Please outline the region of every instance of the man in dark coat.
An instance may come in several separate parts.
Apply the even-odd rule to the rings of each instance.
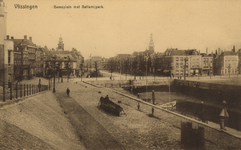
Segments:
[[[69,96],[70,90],[67,86],[66,94],[67,92],[67,96]]]

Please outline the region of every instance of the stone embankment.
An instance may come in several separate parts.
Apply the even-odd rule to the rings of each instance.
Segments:
[[[0,109],[0,149],[41,149],[48,150],[46,149],[64,150],[71,149],[71,150],[86,149],[82,143],[79,138],[75,133],[76,132],[69,121],[68,117],[66,115],[62,110],[60,104],[56,101],[56,97],[49,91],[30,97],[16,103],[8,105],[2,106]]]

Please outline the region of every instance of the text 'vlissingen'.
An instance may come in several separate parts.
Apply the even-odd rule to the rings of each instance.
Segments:
[[[14,7],[17,9],[26,9],[33,10],[31,9],[36,9],[39,7],[36,5],[28,5],[24,4],[26,5],[14,4]]]

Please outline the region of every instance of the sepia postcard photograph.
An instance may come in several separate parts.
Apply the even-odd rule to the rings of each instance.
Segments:
[[[241,150],[241,6],[241,1],[235,0],[198,0],[194,1],[188,0],[67,0],[0,0],[0,150],[198,150]]]

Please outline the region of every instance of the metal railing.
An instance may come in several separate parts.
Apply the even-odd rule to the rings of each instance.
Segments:
[[[0,83],[0,101],[6,102],[4,101],[9,100],[11,100],[20,98],[35,94],[49,89],[49,86],[47,85],[42,85],[24,84],[17,84],[19,83],[13,84],[7,84],[3,82],[4,83]]]

